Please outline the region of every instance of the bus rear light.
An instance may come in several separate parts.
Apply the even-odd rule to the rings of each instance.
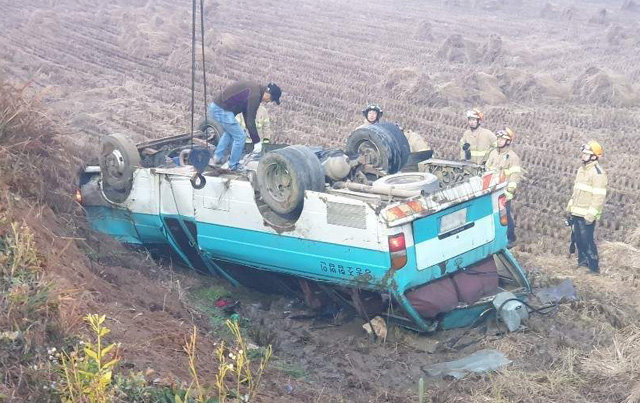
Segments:
[[[407,262],[407,254],[405,238],[404,233],[400,233],[395,235],[389,236],[388,241],[389,245],[389,249],[391,257],[391,269],[396,270],[401,268],[405,266]]]
[[[508,221],[506,207],[507,199],[506,201],[506,196],[503,194],[499,196],[498,201],[500,220],[500,224],[507,227]]]
[[[392,252],[399,252],[405,250],[406,250],[406,245],[405,240],[404,233],[400,233],[392,236],[389,236],[389,250]]]
[[[425,208],[420,200],[413,200],[408,202],[400,204],[387,210],[384,214],[387,221],[391,222],[423,212]]]

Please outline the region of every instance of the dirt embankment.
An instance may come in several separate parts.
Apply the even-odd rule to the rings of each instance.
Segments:
[[[114,241],[89,230],[80,207],[74,200],[76,173],[81,164],[79,156],[88,154],[73,145],[71,133],[53,121],[39,105],[39,97],[26,85],[17,86],[2,82],[0,86],[1,100],[0,157],[0,235],[13,239],[17,227],[34,240],[29,245],[43,273],[18,288],[16,273],[2,271],[3,296],[0,301],[7,310],[0,317],[1,328],[19,336],[8,346],[5,339],[0,340],[0,357],[3,379],[0,395],[11,400],[39,401],[46,398],[56,377],[46,353],[54,347],[59,351],[71,348],[73,340],[86,331],[82,318],[89,313],[106,314],[112,332],[109,339],[120,343],[121,367],[126,371],[154,371],[149,378],[170,382],[174,379],[188,379],[188,371],[182,346],[194,323],[205,333],[209,325],[185,301],[186,289],[200,282],[197,277],[174,272],[169,266],[159,266],[146,254],[131,251]],[[17,310],[16,295],[24,295],[35,308]],[[17,256],[0,243],[3,256],[10,260],[0,260],[1,265],[15,261]],[[213,340],[204,338],[200,345],[203,352],[212,351]],[[39,317],[38,322],[44,325],[24,326]],[[42,293],[34,292],[42,285]]]

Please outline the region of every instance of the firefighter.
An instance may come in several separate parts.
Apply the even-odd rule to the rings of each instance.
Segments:
[[[383,112],[380,106],[376,104],[369,104],[366,108],[361,111],[365,119],[365,125],[370,124],[374,124],[379,123],[380,119],[383,114]]]
[[[483,165],[486,161],[490,152],[493,148],[497,139],[493,132],[487,129],[481,127],[481,123],[484,119],[484,114],[477,109],[473,109],[466,112],[469,129],[465,131],[460,141],[460,155],[461,160],[466,160],[478,164]]]
[[[268,143],[272,133],[269,115],[267,109],[261,104],[257,110],[255,122],[256,122],[256,127],[261,134],[263,143]],[[244,121],[243,115],[236,115],[236,119],[240,125],[246,132],[245,143],[253,143],[252,139],[248,134],[247,127]]]
[[[503,177],[507,184],[505,193],[506,199],[506,209],[508,222],[507,229],[508,248],[513,247],[516,241],[515,228],[515,223],[512,215],[511,204],[515,196],[518,185],[521,180],[523,175],[520,158],[513,150],[511,146],[515,138],[515,134],[510,128],[506,127],[496,132],[497,140],[497,148],[491,151],[486,162],[486,170],[490,171],[494,171],[500,174],[501,178]]]
[[[583,146],[581,156],[582,166],[578,169],[573,189],[573,193],[567,205],[567,222],[572,226],[573,236],[578,252],[578,267],[587,267],[591,273],[599,273],[599,261],[597,248],[594,239],[595,222],[600,219],[602,212],[607,190],[608,179],[599,162],[603,155],[603,148],[597,141],[590,141]]]
[[[281,88],[274,83],[270,83],[266,86],[255,83],[246,82],[237,82],[224,89],[209,106],[209,115],[220,123],[224,130],[213,157],[213,164],[217,166],[222,165],[226,150],[231,147],[229,163],[229,169],[236,171],[244,170],[239,163],[243,151],[245,139],[244,131],[235,118],[238,114],[242,113],[248,133],[253,143],[253,154],[262,152],[262,146],[256,125],[256,116],[261,103],[268,103],[272,101],[280,105]]]

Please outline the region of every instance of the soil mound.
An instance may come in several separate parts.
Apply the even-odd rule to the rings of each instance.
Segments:
[[[543,18],[551,18],[556,17],[558,13],[555,6],[550,3],[546,2],[540,11],[540,17]]]
[[[495,105],[504,103],[508,100],[500,87],[498,80],[495,76],[483,72],[479,72],[472,75],[465,80],[464,85],[465,88],[470,88],[471,90],[467,92],[466,101],[478,104],[486,104]]]
[[[607,29],[605,38],[608,45],[616,47],[619,46],[628,47],[632,48],[640,45],[640,30],[636,27],[635,29],[621,26],[616,24],[617,25],[613,25]]]
[[[483,63],[490,64],[496,62],[502,58],[505,53],[502,38],[498,35],[492,34],[483,45],[464,39],[462,35],[458,34],[452,34],[444,41],[437,53],[438,56],[452,63]]]
[[[617,106],[629,106],[635,104],[639,99],[638,93],[635,89],[624,77],[616,75],[610,74],[596,67],[590,67],[573,82],[572,91],[574,98],[583,102],[608,105]]]
[[[137,57],[166,59],[171,54],[171,50],[178,47],[177,40],[180,36],[175,34],[181,31],[181,22],[177,15],[170,19],[162,18],[154,7],[150,6],[136,9],[129,12],[122,13],[120,17],[120,33],[118,39],[119,47],[125,50],[127,54],[134,55]]]
[[[569,88],[565,85],[559,83],[550,76],[546,74],[541,74],[535,75],[519,69],[508,69],[496,76],[499,82],[499,86],[508,98],[513,101],[524,102],[543,99],[569,99],[571,95]]]
[[[449,62],[456,63],[472,63],[477,59],[477,55],[475,53],[474,48],[469,42],[465,40],[461,34],[453,34],[446,38],[441,47],[437,52],[437,56],[442,58]]]
[[[454,82],[448,82],[438,87],[438,92],[440,96],[449,101],[457,103],[461,103],[465,101],[466,93],[463,88],[458,85]]]
[[[609,23],[609,14],[607,10],[605,9],[601,9],[589,19],[589,23],[593,24],[606,25]]]
[[[483,46],[481,50],[481,58],[482,62],[487,63],[492,63],[498,60],[503,54],[503,42],[501,37],[496,34],[492,34],[487,42]]]
[[[384,82],[384,88],[392,95],[394,99],[408,99],[415,103],[427,106],[447,106],[447,100],[439,95],[430,77],[416,68],[402,68],[391,70],[386,76]]]
[[[421,21],[416,27],[414,34],[414,39],[421,41],[433,41],[434,37],[432,31],[432,24],[427,21]]]

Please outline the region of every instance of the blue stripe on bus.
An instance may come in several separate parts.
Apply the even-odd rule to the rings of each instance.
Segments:
[[[348,283],[359,282],[379,282],[390,267],[390,256],[388,252],[383,251],[316,241],[264,232],[198,222],[198,242],[201,248],[213,256],[249,265],[270,269],[295,275],[312,276],[322,279]]]

